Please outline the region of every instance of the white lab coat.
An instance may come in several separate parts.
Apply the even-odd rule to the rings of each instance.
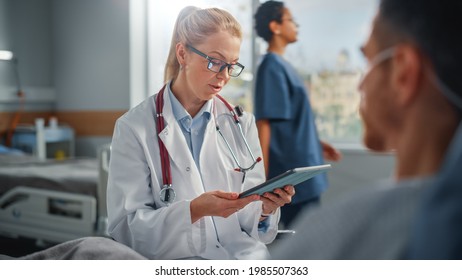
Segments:
[[[249,166],[251,162],[236,126],[224,113],[229,113],[224,104],[215,97],[214,104],[217,110],[217,117],[213,113],[206,128],[200,156],[201,173],[197,168],[182,132],[173,114],[169,96],[165,91],[164,98],[164,108],[165,128],[159,135],[169,152],[172,175],[172,184],[176,194],[176,201],[168,206],[160,201],[159,194],[162,184],[161,169],[157,134],[155,123],[155,96],[152,96],[117,120],[113,137],[108,184],[107,197],[109,232],[114,239],[129,246],[150,259],[171,259],[194,258],[217,259],[261,259],[268,258],[268,251],[265,244],[273,241],[277,233],[277,224],[279,220],[279,210],[270,219],[270,226],[265,233],[257,231],[262,207],[262,201],[253,202],[227,218],[206,216],[191,225],[190,201],[205,192],[219,189],[226,191],[241,192],[263,182],[265,178],[263,161],[257,163],[254,169],[246,174],[244,186],[242,182],[242,173],[234,171],[235,165],[230,153],[215,128],[216,118],[223,132],[243,166]],[[245,113],[241,118],[244,134],[256,158],[262,154],[253,115]]]

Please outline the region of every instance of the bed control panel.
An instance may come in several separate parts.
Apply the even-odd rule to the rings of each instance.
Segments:
[[[31,187],[21,186],[13,189],[4,194],[0,199],[0,231],[2,230],[22,236],[63,242],[69,240],[87,236],[95,235],[95,227],[97,212],[96,200],[93,196],[48,190],[39,190]]]

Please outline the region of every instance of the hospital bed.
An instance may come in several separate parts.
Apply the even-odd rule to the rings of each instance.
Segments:
[[[109,157],[109,144],[99,148],[98,159],[88,158],[60,160],[49,160],[41,161],[31,156],[0,155],[0,235],[11,237],[23,237],[35,239],[40,243],[51,244],[61,243],[70,240],[88,236],[107,236],[106,188],[107,168]]]

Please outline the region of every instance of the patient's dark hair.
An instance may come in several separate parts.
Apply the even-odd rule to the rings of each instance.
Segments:
[[[462,99],[462,38],[461,34],[462,30],[462,0],[381,0],[379,8],[378,23],[384,25],[393,36],[409,41],[417,45],[430,60],[433,66],[437,77]]]
[[[284,3],[277,1],[267,1],[259,6],[258,10],[254,16],[255,22],[255,28],[257,35],[263,38],[267,42],[271,41],[273,34],[269,27],[270,22],[275,21],[282,24],[282,19],[284,8]]]

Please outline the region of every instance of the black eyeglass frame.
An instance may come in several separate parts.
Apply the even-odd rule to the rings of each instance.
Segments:
[[[245,67],[245,66],[237,62],[238,63],[231,64],[217,58],[211,57],[200,51],[188,44],[186,47],[195,53],[203,57],[208,60],[207,69],[215,73],[219,73],[223,71],[226,67],[228,70],[228,74],[232,77],[238,77],[243,71]],[[218,61],[219,61],[223,64],[220,68],[219,71],[215,71],[211,69],[214,63],[213,60]],[[241,67],[241,69],[237,74],[233,73],[233,70],[237,70],[236,69],[232,67],[237,66]]]

